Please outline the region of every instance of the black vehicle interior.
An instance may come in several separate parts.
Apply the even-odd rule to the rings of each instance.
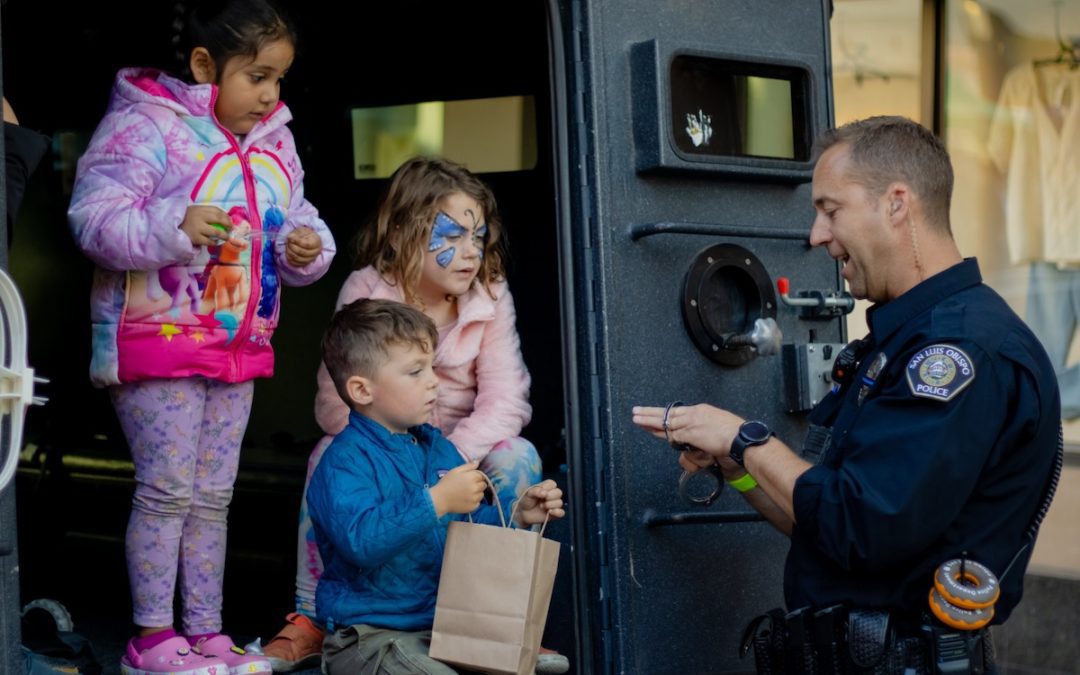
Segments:
[[[535,165],[521,170],[481,174],[495,192],[511,246],[509,281],[515,297],[524,356],[532,376],[533,420],[522,434],[538,447],[549,475],[564,471],[562,366],[551,129],[548,24],[544,2],[382,3],[376,12],[361,5],[293,2],[286,5],[299,27],[300,43],[296,61],[283,86],[282,97],[295,115],[291,126],[306,173],[305,192],[336,235],[338,254],[329,273],[312,287],[284,289],[281,326],[273,339],[277,362],[274,378],[258,382],[231,510],[225,593],[225,627],[240,637],[271,637],[292,607],[297,512],[308,455],[321,435],[312,413],[319,340],[341,285],[352,268],[351,239],[372,213],[386,179],[356,179],[351,110],[427,102],[531,95],[535,112]],[[77,629],[126,641],[131,627],[123,545],[132,485],[131,461],[105,391],[92,389],[87,379],[90,341],[88,297],[92,266],[72,242],[65,216],[77,157],[103,114],[116,70],[127,65],[174,67],[171,38],[172,4],[123,0],[111,3],[49,3],[9,0],[2,14],[3,91],[23,123],[52,136],[53,150],[30,181],[10,251],[11,270],[27,305],[31,365],[51,383],[37,388],[50,402],[28,414],[26,437],[30,450],[22,460],[17,482],[22,599],[56,598],[70,609]],[[572,654],[572,633],[544,643]],[[553,611],[571,602],[557,588]],[[570,566],[566,564],[560,583],[569,589]]]

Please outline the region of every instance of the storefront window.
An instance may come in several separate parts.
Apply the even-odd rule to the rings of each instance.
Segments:
[[[874,115],[904,115],[936,130],[946,142],[957,175],[950,218],[959,249],[967,256],[977,256],[985,279],[1037,333],[1060,370],[1067,458],[1053,507],[1044,522],[1032,562],[1032,571],[1072,577],[1080,570],[1080,523],[1074,518],[1080,504],[1080,350],[1080,152],[1080,1],[1048,0],[835,0],[831,29],[835,116],[837,124]],[[848,335],[853,338],[866,334],[865,301],[848,318]]]
[[[1080,345],[1076,336],[1080,318],[1080,67],[1080,3],[1057,0],[949,0],[946,4],[944,134],[957,176],[951,215],[954,233],[963,253],[978,256],[985,280],[1023,317],[1039,337],[1059,370],[1068,457],[1054,504],[1044,524],[1032,562],[1033,569],[1070,574],[1080,571],[1080,540],[1076,519],[1080,470],[1073,460],[1080,456]]]

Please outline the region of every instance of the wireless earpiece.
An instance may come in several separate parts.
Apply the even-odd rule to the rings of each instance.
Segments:
[[[894,214],[899,210],[901,206],[901,202],[899,201],[893,201],[891,204],[891,209],[890,214]]]

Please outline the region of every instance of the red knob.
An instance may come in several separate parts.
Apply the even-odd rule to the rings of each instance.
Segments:
[[[776,282],[778,291],[782,295],[787,295],[789,291],[789,280],[785,277],[779,277]]]

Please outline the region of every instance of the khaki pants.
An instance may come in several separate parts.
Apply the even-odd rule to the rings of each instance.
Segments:
[[[329,675],[455,675],[468,671],[459,671],[428,656],[432,631],[400,631],[361,624],[338,630],[325,638],[323,649],[324,654],[323,671]]]

